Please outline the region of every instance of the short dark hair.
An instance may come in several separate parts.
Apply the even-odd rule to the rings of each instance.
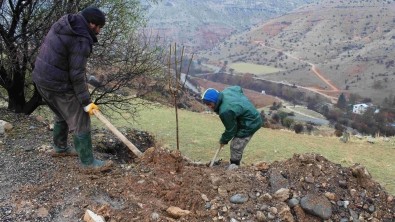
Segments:
[[[88,23],[92,23],[97,25],[100,26],[104,26],[105,24],[105,16],[103,12],[99,9],[96,7],[90,6],[81,11],[81,13]]]

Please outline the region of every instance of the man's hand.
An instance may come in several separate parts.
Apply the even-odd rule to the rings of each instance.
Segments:
[[[89,115],[94,115],[93,110],[99,110],[98,106],[93,103],[90,103],[90,104],[84,107],[84,111],[89,113]]]

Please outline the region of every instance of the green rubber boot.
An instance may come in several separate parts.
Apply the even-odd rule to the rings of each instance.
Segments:
[[[92,145],[91,134],[89,133],[83,133],[85,134],[74,135],[74,144],[77,152],[78,152],[81,163],[83,168],[90,169],[97,169],[102,170],[100,169],[109,166],[109,162],[99,160],[94,158],[93,156]]]
[[[67,146],[68,136],[68,126],[66,122],[64,121],[60,121],[62,122],[55,122],[53,130],[53,134],[54,152],[52,152],[52,156],[56,157],[69,156],[76,156],[78,155],[76,151],[72,148]]]

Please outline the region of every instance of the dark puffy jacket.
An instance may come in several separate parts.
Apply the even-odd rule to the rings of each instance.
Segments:
[[[87,87],[85,70],[88,58],[92,51],[92,44],[98,40],[93,32],[88,28],[88,24],[84,17],[80,14],[69,14],[64,16],[54,23],[45,38],[35,62],[35,67],[33,71],[33,81],[39,86],[45,89],[59,92],[74,93],[77,97],[82,105],[85,106],[91,102],[90,95]]]
[[[255,107],[244,94],[240,86],[232,86],[227,88],[220,92],[219,97],[214,110],[219,116],[221,120],[225,127],[225,130],[220,139],[220,144],[227,144],[233,137],[237,137],[241,138],[253,135],[257,130],[261,128],[262,122],[261,115]]]

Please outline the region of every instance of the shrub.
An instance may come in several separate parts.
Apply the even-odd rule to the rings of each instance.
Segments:
[[[288,118],[284,118],[283,123],[282,121],[282,125],[288,128],[291,128],[292,124],[294,123],[294,119]]]
[[[335,130],[334,134],[335,134],[336,137],[341,137],[343,135],[343,131],[341,130],[337,130],[339,129]]]
[[[279,123],[280,121],[280,116],[276,113],[272,115],[272,121],[275,123]]]
[[[342,132],[345,128],[342,124],[338,123],[336,123],[334,127],[335,129],[336,130],[337,130]]]
[[[314,126],[310,124],[306,124],[306,129],[309,134],[311,133],[314,127],[312,127]]]
[[[299,123],[294,125],[294,129],[295,133],[299,134],[299,133],[303,132],[304,128],[305,127],[301,124]]]

